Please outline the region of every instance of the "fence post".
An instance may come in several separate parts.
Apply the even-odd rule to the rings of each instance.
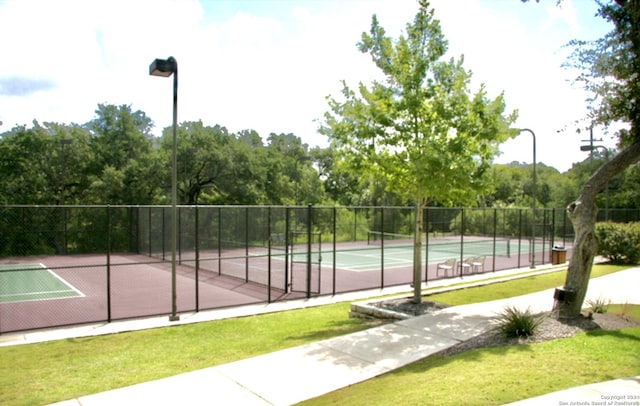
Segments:
[[[306,285],[306,297],[309,298],[311,297],[311,288],[312,266],[312,205],[308,203],[307,210],[307,257],[306,272],[307,276]]]
[[[496,262],[496,250],[497,228],[497,209],[494,208],[493,229],[493,246],[492,267],[492,272],[495,272]],[[484,269],[483,267],[483,271],[484,273]]]
[[[353,232],[352,241],[357,241],[357,219],[358,209],[356,206],[353,211],[354,216],[353,221]]]
[[[460,263],[461,265],[464,260],[464,234],[465,226],[464,228],[465,222],[465,209],[461,207],[461,219],[460,240]],[[463,267],[459,265],[460,271],[460,276],[462,279],[462,273]]]
[[[522,231],[522,209],[518,209],[518,214],[519,218],[518,223],[518,255],[517,268],[521,268],[521,251]]]
[[[552,208],[551,230],[550,241],[551,248],[553,249],[555,245],[555,218],[556,208]]]
[[[385,248],[384,239],[384,235],[385,229],[384,224],[384,207],[380,207],[380,233],[381,249],[381,264],[380,285],[381,289],[384,288],[384,273],[385,269],[384,264],[384,246]]]
[[[546,247],[547,227],[548,223],[548,211],[546,208],[542,208],[543,212],[542,229],[541,233],[542,235],[542,257],[540,263],[542,265],[544,265],[545,261],[546,253],[545,249]]]
[[[218,206],[218,220],[217,237],[218,259],[218,275],[222,274],[221,266],[222,262],[222,208]]]
[[[165,243],[166,237],[165,239],[166,234],[165,223],[165,207],[162,207],[162,212],[161,210],[162,216],[162,260],[164,261],[166,260],[165,251],[166,251],[165,247]]]
[[[268,205],[267,210],[267,270],[267,299],[268,303],[271,303],[271,288],[272,266],[272,259],[271,255],[272,245],[271,237],[272,233],[271,224],[271,219],[272,207]]]
[[[111,224],[111,212],[110,205],[107,205],[107,236],[106,263],[107,295],[107,321],[110,322],[112,321],[111,312],[111,272],[110,257],[112,241],[112,237],[111,233],[112,229]]]
[[[333,207],[333,219],[332,224],[333,244],[332,267],[332,272],[333,276],[332,281],[332,295],[336,295],[336,256],[337,258],[336,249],[336,242],[337,244],[336,235],[337,229],[336,225],[337,219],[337,209],[335,205]]]
[[[291,242],[290,237],[291,239],[290,226],[290,207],[286,207],[285,210],[285,262],[284,285],[284,294],[289,293],[289,259],[290,255],[289,248]]]
[[[195,296],[196,312],[199,312],[199,244],[199,211],[197,203],[195,206],[194,221],[194,227],[195,235],[194,233],[195,257]]]
[[[425,235],[425,276],[424,281],[426,286],[428,279],[429,256],[429,227],[430,211],[428,207],[424,208],[425,215],[424,213]]]
[[[249,238],[250,240],[249,233],[249,207],[246,207],[245,210],[245,282],[249,282]]]
[[[152,249],[152,234],[153,236],[152,227],[152,207],[147,207],[148,214],[147,217],[147,227],[148,233],[147,231],[148,251],[148,256],[151,257],[153,252]]]

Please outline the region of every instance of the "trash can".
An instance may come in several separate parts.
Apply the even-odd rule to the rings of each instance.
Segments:
[[[564,246],[554,246],[552,250],[552,256],[551,261],[552,265],[556,265],[565,263],[566,261],[566,251],[567,251]]]

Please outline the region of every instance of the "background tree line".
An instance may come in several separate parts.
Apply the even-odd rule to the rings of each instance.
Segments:
[[[166,128],[160,138],[150,134],[154,122],[142,111],[132,111],[130,106],[99,105],[94,119],[83,125],[34,122],[32,127],[18,126],[0,135],[0,197],[2,205],[13,204],[63,205],[81,204],[142,205],[167,204],[170,200],[170,182],[171,128]],[[247,129],[233,134],[221,125],[207,126],[199,122],[182,122],[178,129],[178,196],[180,204],[304,205],[309,204],[356,206],[411,206],[413,202],[391,191],[384,178],[355,170],[331,148],[311,148],[293,134],[270,134],[265,140],[255,131]],[[606,154],[598,150],[564,173],[543,164],[537,166],[537,196],[539,207],[564,207],[571,203],[588,177],[607,160]],[[491,186],[488,193],[477,197],[476,207],[530,207],[533,196],[531,164],[513,162],[509,164],[494,164],[485,174]],[[640,169],[636,164],[610,181],[607,193],[598,194],[598,206],[613,208],[640,208]]]
[[[143,205],[170,203],[171,129],[166,127],[161,137],[156,138],[151,135],[152,122],[142,111],[132,111],[130,106],[99,105],[94,119],[83,125],[34,122],[32,127],[18,126],[0,135],[0,194],[1,204],[71,205],[78,204]],[[236,134],[219,125],[209,127],[200,122],[182,122],[178,130],[178,195],[180,204],[218,204],[287,205],[325,202],[326,196],[318,173],[312,166],[312,151],[293,134],[270,134],[265,142],[255,131],[242,131]]]

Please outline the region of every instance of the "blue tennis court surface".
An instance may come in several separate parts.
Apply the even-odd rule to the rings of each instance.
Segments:
[[[31,264],[4,264],[0,265],[0,303],[5,303],[80,297],[85,295],[57,274],[40,263],[33,263]]]

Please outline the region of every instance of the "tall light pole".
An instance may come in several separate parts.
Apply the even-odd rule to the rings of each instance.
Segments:
[[[149,65],[149,74],[153,76],[169,77],[173,74],[173,123],[172,146],[171,206],[171,279],[172,301],[172,309],[169,321],[177,321],[181,318],[177,315],[176,272],[176,258],[177,236],[177,115],[178,65],[175,58],[170,57],[166,59],[156,59]]]
[[[590,145],[583,145],[579,147],[581,151],[591,151],[590,158],[594,157],[592,152],[598,148],[602,148],[605,152],[605,158],[607,162],[609,159],[609,149],[602,145],[595,145],[594,146],[592,142]],[[609,219],[609,187],[607,181],[605,188],[605,220],[608,221]]]
[[[533,192],[532,215],[532,241],[531,248],[532,246],[531,263],[530,268],[535,268],[535,221],[536,203],[537,197],[536,174],[536,140],[535,133],[530,129],[525,128],[517,130],[521,133],[524,132],[530,132],[533,138],[533,173],[532,177],[533,181]]]

